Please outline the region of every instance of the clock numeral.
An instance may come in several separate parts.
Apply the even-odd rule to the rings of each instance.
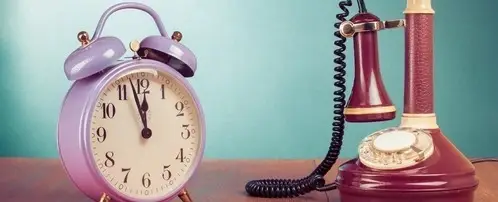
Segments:
[[[190,160],[190,159],[184,156],[184,152],[182,147],[180,150],[180,151],[175,159],[178,160],[183,163],[183,162],[187,162],[187,164]]]
[[[184,103],[180,101],[178,101],[175,105],[175,109],[178,110],[178,114],[176,115],[177,117],[180,116],[184,116],[183,109],[184,111]]]
[[[103,103],[102,106],[103,119],[111,118],[111,119],[115,116],[116,112],[116,108],[115,108],[114,104],[110,103]]]
[[[122,170],[121,168],[122,172],[126,172],[125,176],[123,180],[123,183],[127,183],[128,179],[128,176],[131,170],[131,168],[122,168]]]
[[[149,177],[150,177],[150,175],[148,172],[144,174],[142,178],[142,183],[143,187],[147,188],[150,187],[151,183],[151,181]]]
[[[126,84],[122,84],[124,85],[118,85],[118,99],[121,100],[127,100],[127,88]]]
[[[161,86],[161,99],[165,99],[165,86],[163,83]]]
[[[184,139],[189,139],[191,135],[190,129],[188,128],[189,126],[189,124],[183,124],[182,127],[183,127],[185,131],[182,131],[181,133],[181,137]]]
[[[104,163],[105,166],[108,167],[113,167],[115,163],[115,160],[113,159],[114,153],[115,152],[109,151],[105,154],[106,159]]]
[[[172,174],[170,170],[169,169],[170,165],[166,165],[168,166],[163,166],[163,170],[162,177],[164,180],[169,180],[172,176]]]
[[[148,79],[137,79],[137,94],[148,94],[151,92],[148,89],[150,85],[150,83]]]
[[[107,134],[106,129],[102,127],[98,127],[100,128],[97,128],[96,133],[97,137],[97,141],[100,143],[102,143],[106,140]]]

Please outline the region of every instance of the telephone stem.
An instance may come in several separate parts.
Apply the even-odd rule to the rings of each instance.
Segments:
[[[405,35],[405,82],[404,105],[404,113],[415,114],[434,114],[433,97],[433,13],[430,8],[430,0],[407,0],[407,8],[405,11],[406,24]]]
[[[431,6],[431,0],[407,0],[407,6],[404,12],[406,21],[405,30],[405,67],[404,100],[404,111],[401,125],[404,126],[429,129],[430,128],[438,128],[436,122],[434,111],[434,82],[433,65],[434,55],[433,51],[434,11]]]

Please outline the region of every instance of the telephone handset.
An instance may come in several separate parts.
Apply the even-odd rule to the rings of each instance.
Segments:
[[[406,0],[405,19],[388,21],[381,21],[377,16],[367,11],[364,0],[356,0],[360,11],[349,20],[344,19],[349,15],[348,7],[352,5],[352,0],[339,1],[339,7],[343,12],[335,16],[340,21],[334,24],[337,31],[333,34],[340,39],[333,42],[338,48],[333,52],[337,56],[334,60],[335,66],[334,85],[338,90],[334,91],[334,113],[331,144],[323,161],[307,176],[300,179],[266,179],[249,181],[244,188],[250,196],[270,198],[296,197],[314,191],[326,191],[338,189],[343,202],[391,202],[404,201],[445,202],[473,202],[473,194],[478,184],[472,163],[445,137],[436,122],[433,100],[433,21],[434,11],[431,5],[431,0]],[[405,89],[403,114],[400,125],[375,132],[364,138],[358,145],[358,157],[339,166],[336,182],[325,184],[324,177],[336,162],[340,153],[346,121],[351,122],[377,122],[395,119],[396,109],[392,103],[383,84],[379,67],[378,54],[377,31],[387,29],[405,27]],[[353,37],[355,70],[352,92],[347,103],[345,97],[345,42],[348,37]]]

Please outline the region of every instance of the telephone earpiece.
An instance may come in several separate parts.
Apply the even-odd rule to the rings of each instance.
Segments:
[[[122,41],[115,37],[111,36],[100,37],[100,36],[107,18],[113,13],[119,10],[126,9],[136,9],[141,10],[149,14],[154,20],[161,36],[149,36],[142,40],[138,53],[142,58],[156,60],[164,63],[175,69],[185,77],[192,77],[195,73],[197,62],[193,53],[186,47],[178,42],[182,39],[181,33],[177,32],[170,38],[165,30],[162,22],[156,12],[149,7],[143,4],[131,2],[117,4],[107,9],[101,17],[91,40],[87,32],[82,32],[78,33],[78,39],[82,45],[68,56],[64,64],[64,71],[68,80],[76,80],[84,78],[109,68],[115,62],[125,54],[126,49]]]

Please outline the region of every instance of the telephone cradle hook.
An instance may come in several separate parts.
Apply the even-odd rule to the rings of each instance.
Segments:
[[[385,29],[389,29],[405,27],[406,23],[406,19],[399,19],[395,20],[377,21],[370,22],[354,23],[350,21],[345,21],[340,24],[339,29],[340,34],[344,37],[349,38],[354,36],[354,34],[364,32],[380,31]]]
[[[188,189],[183,189],[178,193],[177,197],[178,196],[182,202],[193,202],[193,201],[190,196],[190,195],[187,190]],[[111,202],[111,200],[110,196],[103,192],[98,202]]]

